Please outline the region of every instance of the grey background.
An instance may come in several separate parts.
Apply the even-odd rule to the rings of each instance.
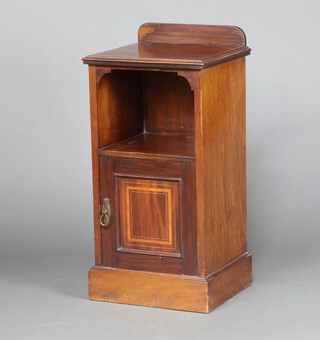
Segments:
[[[320,164],[319,143],[320,109],[319,56],[320,6],[317,0],[293,1],[286,0],[268,1],[239,0],[128,1],[2,0],[0,4],[0,105],[1,109],[0,122],[0,334],[1,339],[92,339],[100,337],[126,339],[317,339],[320,329],[320,302],[319,245],[320,234],[319,183]],[[254,257],[254,285],[208,315],[87,301],[87,270],[93,263],[93,244],[89,107],[87,67],[82,65],[81,58],[88,54],[135,42],[138,26],[147,21],[160,22],[237,25],[245,30],[252,55],[247,58],[247,168],[248,190],[248,246]]]

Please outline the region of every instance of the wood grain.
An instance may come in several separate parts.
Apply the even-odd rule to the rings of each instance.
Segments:
[[[251,255],[246,251],[245,105],[245,56],[250,53],[243,31],[237,27],[148,23],[140,26],[138,43],[89,56],[83,59],[89,66],[94,206],[95,267],[89,270],[89,294],[91,299],[207,313],[252,283]],[[110,225],[104,228],[99,225],[100,206],[104,197],[110,198],[112,216]]]
[[[208,312],[219,306],[226,301],[244,289],[248,287],[252,284],[252,255],[246,252],[235,259],[214,273],[207,277],[208,287]]]
[[[99,155],[107,156],[131,158],[133,157],[143,159],[161,159],[172,160],[195,161],[195,147],[194,136],[159,134],[141,134],[99,150]]]
[[[184,310],[188,311],[207,312],[207,289],[205,280],[194,277],[150,273],[109,268],[91,268],[89,271],[89,295],[90,299],[113,302],[164,308]]]
[[[181,248],[182,246],[183,262],[183,273],[186,275],[199,275],[198,260],[198,250],[199,246],[197,236],[197,203],[195,198],[197,194],[196,187],[196,167],[194,163],[184,163],[182,171],[181,192],[181,202],[180,200],[182,215],[181,214],[182,227],[180,228],[182,233],[181,237],[182,241]]]
[[[171,274],[181,275],[184,273],[183,262],[182,258],[178,257],[173,257],[154,255],[150,255],[138,252],[137,250],[136,253],[131,253],[118,251],[116,254],[117,264],[115,267],[122,269],[135,270],[151,272]]]
[[[89,66],[89,80],[90,102],[91,135],[92,161],[92,171],[93,193],[93,203],[94,225],[94,238],[95,260],[95,265],[101,265],[102,263],[101,237],[100,218],[100,185],[99,170],[98,147],[99,142],[98,139],[98,115],[97,98],[96,75],[96,66]]]
[[[142,76],[141,72],[135,71],[130,72],[116,71],[107,74],[102,77],[97,88],[98,131],[98,147],[100,148],[127,138],[142,132],[143,128]]]
[[[144,87],[145,109],[145,131],[149,133],[158,133],[192,135],[194,135],[194,110],[193,93],[190,88],[188,81],[174,73],[162,72],[144,72]]]
[[[204,246],[205,274],[214,271],[246,251],[246,179],[245,156],[245,58],[226,63],[201,72],[201,122],[197,122],[196,139],[196,150],[197,168],[199,172],[197,187],[201,189],[198,193],[198,202],[201,201],[199,205],[203,210],[198,210],[198,228],[203,228]]]
[[[94,267],[89,270],[89,299],[104,301],[146,306],[207,313],[235,295],[250,285],[252,281],[251,272],[251,255],[245,253],[234,261],[228,264],[218,271],[206,278],[186,275],[176,275],[153,273],[102,267]]]
[[[146,44],[136,43],[111,50],[98,53],[83,58],[83,62],[90,65],[105,66],[115,68],[119,67],[128,68],[153,69],[162,70],[160,69],[175,70],[201,70],[225,62],[248,55],[249,55],[251,50],[247,46],[239,47],[222,46],[190,45],[154,44]]]
[[[119,189],[119,203],[120,219],[119,223],[120,229],[120,241],[119,250],[130,252],[137,252],[149,254],[156,254],[164,256],[176,256],[181,257],[180,250],[180,216],[179,212],[180,196],[180,181],[171,181],[129,178],[121,177],[117,179],[117,186]]]
[[[99,161],[100,173],[100,196],[99,198],[102,204],[103,198],[108,197],[110,201],[111,213],[111,222],[108,228],[102,228],[99,223],[98,227],[101,232],[101,246],[100,250],[101,254],[101,264],[105,266],[117,267],[118,263],[117,258],[115,254],[117,247],[117,228],[118,214],[115,203],[117,194],[115,186],[114,175],[114,159],[105,157],[100,157]]]
[[[246,38],[244,32],[239,27],[233,26],[203,25],[170,24],[156,23],[146,23],[141,25],[138,31],[138,41],[142,43],[161,43],[181,45],[186,44],[196,44],[210,46],[210,45],[217,46],[217,45],[238,47],[246,45]]]
[[[138,33],[138,43],[88,56],[83,58],[83,62],[91,65],[144,67],[148,68],[153,67],[172,69],[201,69],[206,68],[250,54],[250,49],[246,45],[246,38],[244,33],[239,27],[231,26],[196,25],[172,24],[146,23],[141,26]]]
[[[196,207],[194,199],[196,193],[195,184],[195,167],[193,163],[185,162],[174,162],[107,157],[100,157],[101,189],[101,198],[109,197],[112,211],[112,219],[110,227],[102,229],[102,264],[106,266],[112,266],[120,268],[169,273],[193,275],[198,275],[197,261],[196,214]],[[143,188],[146,193],[152,190],[160,191],[165,189],[167,197],[171,197],[170,207],[166,197],[166,203],[144,197],[135,198],[134,202],[127,197],[128,189],[138,191]],[[135,234],[147,238],[159,238],[151,243],[133,236]],[[163,219],[171,217],[171,228]],[[160,244],[160,238],[167,243]],[[141,204],[141,209],[136,206]]]
[[[197,248],[197,266],[199,275],[204,276],[206,272],[205,267],[205,242],[204,215],[205,213],[203,196],[204,198],[204,190],[205,186],[203,174],[204,169],[203,154],[203,148],[202,146],[204,142],[203,137],[202,131],[203,127],[202,112],[202,98],[201,77],[201,73],[197,72],[194,76],[194,96],[195,110],[194,114],[195,124],[195,142],[196,162],[195,166],[196,194],[195,198],[196,206],[196,215],[197,235],[196,235],[198,247]]]

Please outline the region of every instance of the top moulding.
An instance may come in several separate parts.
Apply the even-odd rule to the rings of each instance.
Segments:
[[[205,69],[237,58],[246,56],[250,54],[251,49],[246,46],[246,40],[245,33],[239,28],[235,26],[190,25],[176,24],[144,23],[139,29],[138,34],[138,43],[133,44],[107,51],[87,56],[83,60],[85,64],[116,67],[175,69],[196,70]]]

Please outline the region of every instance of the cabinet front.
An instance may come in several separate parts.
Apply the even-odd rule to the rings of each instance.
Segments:
[[[190,162],[175,162],[143,160],[109,157],[100,157],[101,213],[102,259],[103,265],[118,268],[180,274],[196,275],[196,235],[195,214],[196,210],[194,198],[195,194],[195,183],[194,164]]]

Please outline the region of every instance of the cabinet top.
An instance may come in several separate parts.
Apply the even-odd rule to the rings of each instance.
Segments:
[[[240,28],[233,26],[199,25],[173,24],[151,23],[146,23],[139,27],[138,36],[138,43],[133,44],[88,56],[82,59],[85,64],[121,67],[144,68],[177,69],[203,69],[250,54],[250,48],[246,46],[246,39],[245,34]]]

